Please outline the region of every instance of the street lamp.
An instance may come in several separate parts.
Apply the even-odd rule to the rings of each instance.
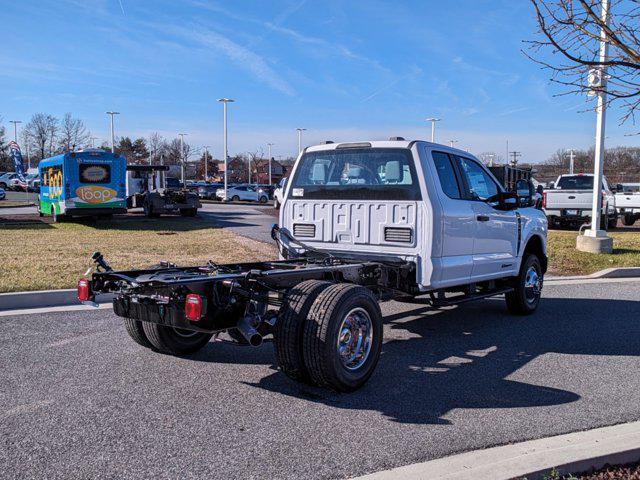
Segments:
[[[211,147],[209,146],[204,146],[205,151],[204,162],[204,180],[206,183],[208,176],[208,149]]]
[[[94,148],[94,141],[99,137],[90,137],[91,147],[92,148]]]
[[[457,140],[452,140],[454,139],[450,140],[450,147],[454,147],[454,144],[458,142]]]
[[[296,129],[298,133],[298,151],[299,155],[301,151],[301,137],[302,131],[306,131],[308,129],[304,128],[296,128]]]
[[[180,136],[181,161],[181,181],[184,188],[186,186],[185,181],[185,168],[184,147],[184,136],[189,134],[183,133],[178,133],[178,136]]]
[[[569,157],[570,161],[569,168],[569,174],[573,175],[574,173],[574,149],[572,148],[573,149],[569,149]]]
[[[223,145],[224,165],[224,200],[227,201],[228,179],[228,156],[227,133],[227,104],[235,101],[232,99],[226,98],[222,98],[217,101],[223,103],[223,139],[224,147]]]
[[[110,119],[111,139],[111,152],[115,154],[115,149],[114,130],[114,115],[120,114],[118,113],[120,112],[111,111],[107,111],[106,114],[110,115]]]
[[[17,144],[17,124],[22,123],[22,121],[12,120],[9,122],[12,123],[14,126],[14,140]]]
[[[272,185],[272,158],[271,147],[276,144],[270,143],[268,143],[268,164],[269,172],[268,177],[269,185]]]
[[[431,122],[431,142],[434,143],[435,141],[435,123],[442,120],[443,119],[431,117],[426,119],[427,122]]]
[[[584,231],[584,235],[578,235],[576,245],[578,250],[594,253],[612,253],[613,247],[613,239],[607,236],[606,230],[600,230],[600,222],[602,207],[602,197],[601,193],[603,182],[603,171],[605,139],[606,102],[607,96],[606,92],[607,76],[608,47],[607,34],[609,15],[609,0],[602,0],[602,9],[601,13],[602,27],[600,35],[599,67],[591,71],[589,77],[589,83],[592,88],[591,94],[595,93],[598,97],[597,102],[596,138],[595,147],[593,196],[591,218],[591,227]],[[604,216],[606,224],[607,216],[606,211]]]

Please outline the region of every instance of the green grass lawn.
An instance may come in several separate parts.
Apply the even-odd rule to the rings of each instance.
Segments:
[[[631,231],[625,232],[608,232],[614,241],[614,251],[611,255],[581,252],[576,250],[576,242],[577,232],[571,231],[561,231],[551,230],[548,237],[549,273],[555,275],[577,275],[588,274],[611,267],[640,267],[640,233]]]
[[[0,223],[0,292],[70,288],[74,288],[78,280],[91,264],[90,255],[98,249],[114,269],[124,269],[146,267],[167,259],[179,265],[191,265],[204,264],[209,260],[220,263],[228,263],[272,259],[276,257],[275,247],[238,236],[225,229],[218,228],[210,221],[200,218],[162,217],[158,219],[147,219],[143,217],[116,217],[112,220],[68,222],[53,224],[35,221],[14,224],[6,222]]]

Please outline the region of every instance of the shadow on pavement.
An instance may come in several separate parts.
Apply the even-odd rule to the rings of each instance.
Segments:
[[[553,352],[568,354],[599,355],[640,355],[640,323],[636,321],[639,302],[589,299],[545,298],[535,315],[527,317],[514,317],[507,314],[502,300],[494,299],[445,311],[421,308],[384,318],[388,328],[408,338],[390,340],[383,345],[383,352],[376,371],[364,388],[351,394],[340,394],[317,388],[300,386],[280,372],[273,373],[252,386],[340,408],[374,410],[400,423],[449,424],[443,416],[455,408],[507,408],[557,405],[577,401],[581,396],[569,391],[514,381],[506,378],[540,355]],[[261,348],[258,357],[269,363],[273,362],[270,349]],[[219,353],[212,349],[208,361],[219,361]],[[256,354],[250,352],[251,363],[257,361]]]

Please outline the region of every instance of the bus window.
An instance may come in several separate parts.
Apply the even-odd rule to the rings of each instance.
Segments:
[[[94,184],[105,183],[110,183],[111,179],[111,166],[107,164],[101,164],[83,163],[79,165],[79,175],[81,183],[90,183]]]

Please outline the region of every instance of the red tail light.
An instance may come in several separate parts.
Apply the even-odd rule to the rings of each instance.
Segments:
[[[192,322],[197,322],[200,320],[202,313],[202,299],[199,295],[195,294],[188,294],[185,301],[185,305],[184,310],[186,319]]]
[[[91,293],[90,284],[89,280],[85,278],[81,278],[78,282],[77,287],[77,298],[81,301],[89,301],[91,298]]]
[[[546,208],[547,202],[547,192],[542,192],[542,208]]]

